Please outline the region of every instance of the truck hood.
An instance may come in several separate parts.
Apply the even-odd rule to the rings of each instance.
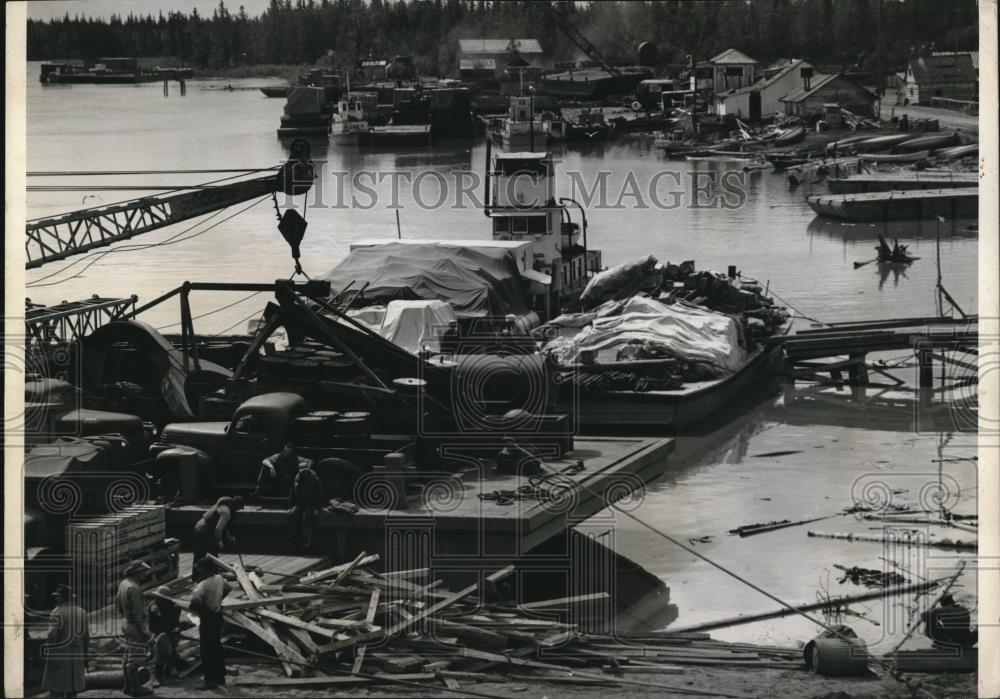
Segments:
[[[165,443],[192,447],[208,451],[220,445],[225,439],[228,422],[191,422],[189,423],[176,423],[170,424],[163,428],[159,441]]]

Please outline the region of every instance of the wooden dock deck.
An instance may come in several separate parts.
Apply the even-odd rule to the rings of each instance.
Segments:
[[[911,172],[880,172],[849,175],[845,177],[829,179],[828,186],[831,194],[846,194],[878,192],[960,188],[977,187],[977,173],[953,172]]]
[[[470,461],[469,467],[459,473],[408,472],[407,509],[385,509],[376,505],[385,492],[383,482],[369,475],[360,480],[355,492],[374,502],[353,512],[338,508],[320,511],[315,520],[312,554],[348,560],[362,550],[382,555],[386,569],[449,565],[477,567],[486,559],[493,566],[518,559],[598,512],[662,474],[674,445],[672,439],[624,438],[576,438],[573,450],[560,458],[543,458],[545,478],[498,474],[491,466]],[[250,505],[234,518],[233,531],[243,554],[289,552],[286,510]],[[172,506],[167,513],[167,534],[189,544],[194,525],[206,510],[207,504]],[[543,500],[523,491],[539,487],[566,494],[562,500]],[[507,501],[490,498],[501,490],[510,496]]]

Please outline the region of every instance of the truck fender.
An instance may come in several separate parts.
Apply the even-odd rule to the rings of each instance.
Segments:
[[[195,455],[198,460],[198,469],[202,478],[210,484],[214,484],[217,480],[216,467],[210,455],[202,450],[186,446],[172,445],[155,452],[154,463],[150,473],[160,482],[160,487],[163,495],[171,497],[177,493],[180,483],[177,469],[180,457]],[[155,451],[151,447],[151,452]]]

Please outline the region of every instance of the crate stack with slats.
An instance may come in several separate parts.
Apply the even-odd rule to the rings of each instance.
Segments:
[[[141,560],[151,566],[143,581],[143,588],[148,589],[178,577],[179,543],[176,539],[166,539],[165,507],[153,505],[134,505],[118,512],[72,521],[65,528],[66,551],[72,566],[72,578],[79,602],[87,609],[97,609],[110,603],[123,577],[124,570],[132,561]]]

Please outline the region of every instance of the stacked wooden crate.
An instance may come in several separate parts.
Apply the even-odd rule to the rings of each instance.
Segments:
[[[72,567],[72,578],[79,602],[86,608],[93,609],[102,607],[111,602],[128,565],[136,560],[146,562],[151,568],[143,577],[143,588],[148,589],[178,577],[180,543],[175,539],[166,539],[165,507],[155,505],[134,505],[118,512],[72,521],[65,528],[65,548]]]

